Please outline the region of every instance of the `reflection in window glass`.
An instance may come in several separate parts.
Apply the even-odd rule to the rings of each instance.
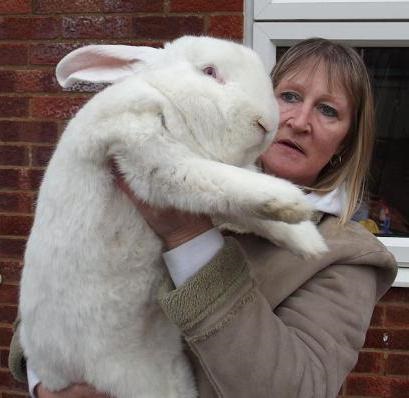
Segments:
[[[375,99],[376,121],[376,138],[368,187],[369,194],[365,202],[361,207],[354,218],[358,220],[372,232],[380,236],[409,236],[409,48],[382,48],[368,47],[357,49],[367,66],[372,80]],[[280,46],[277,50],[277,60],[288,49]]]
[[[383,236],[409,236],[409,96],[409,48],[360,48],[358,49],[366,64],[371,76],[375,98],[376,130],[376,139],[371,168],[369,183],[369,197],[367,201],[368,218],[376,223],[377,228],[374,232]]]

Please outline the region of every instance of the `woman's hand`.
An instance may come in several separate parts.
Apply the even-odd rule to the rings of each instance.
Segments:
[[[84,384],[76,384],[69,387],[63,390],[56,392],[52,392],[48,390],[40,383],[35,387],[34,391],[36,398],[113,398],[108,394],[102,393],[97,391],[92,387],[88,385]]]
[[[187,212],[183,212],[175,209],[160,209],[154,208],[145,203],[137,197],[133,193],[118,172],[113,167],[117,185],[130,199],[140,212],[153,231],[162,239],[165,245],[166,249],[170,250],[190,240],[213,227],[210,217],[203,215],[195,215]]]

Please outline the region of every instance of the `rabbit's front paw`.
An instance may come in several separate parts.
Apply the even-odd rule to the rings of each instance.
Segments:
[[[276,199],[267,201],[263,204],[257,209],[255,211],[255,215],[260,218],[262,218],[294,224],[303,221],[309,220],[312,215],[312,208],[303,200],[291,202],[284,203]]]
[[[298,254],[305,259],[309,259],[318,257],[329,251],[328,250],[328,247],[322,237],[318,237],[314,235],[315,236],[305,236],[302,241],[298,241],[298,242],[294,244],[293,249],[294,253]]]
[[[314,258],[328,252],[328,247],[324,239],[314,224],[310,220],[296,225],[290,225],[287,227],[287,236],[283,243],[289,249],[295,254],[307,259]]]

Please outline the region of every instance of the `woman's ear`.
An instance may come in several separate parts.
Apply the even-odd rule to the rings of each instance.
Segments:
[[[60,85],[65,88],[72,86],[75,82],[80,81],[99,83],[113,83],[134,74],[147,63],[152,63],[162,50],[150,47],[141,46],[143,47],[120,45],[90,45],[73,51],[65,56],[58,64],[56,68],[56,76]]]

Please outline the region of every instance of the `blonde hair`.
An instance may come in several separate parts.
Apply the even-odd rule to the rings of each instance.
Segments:
[[[344,223],[350,219],[362,200],[365,189],[366,178],[370,163],[374,140],[374,113],[373,96],[369,76],[365,65],[361,58],[354,49],[322,38],[312,38],[300,42],[289,49],[278,62],[271,73],[274,88],[286,76],[290,73],[297,73],[308,62],[312,63],[314,68],[323,63],[327,69],[328,79],[328,88],[338,84],[345,89],[353,106],[353,117],[349,132],[341,145],[340,151],[337,155],[341,161],[334,165],[328,164],[323,168],[314,184],[308,189],[320,192],[328,192],[344,184],[348,202],[339,222]]]

